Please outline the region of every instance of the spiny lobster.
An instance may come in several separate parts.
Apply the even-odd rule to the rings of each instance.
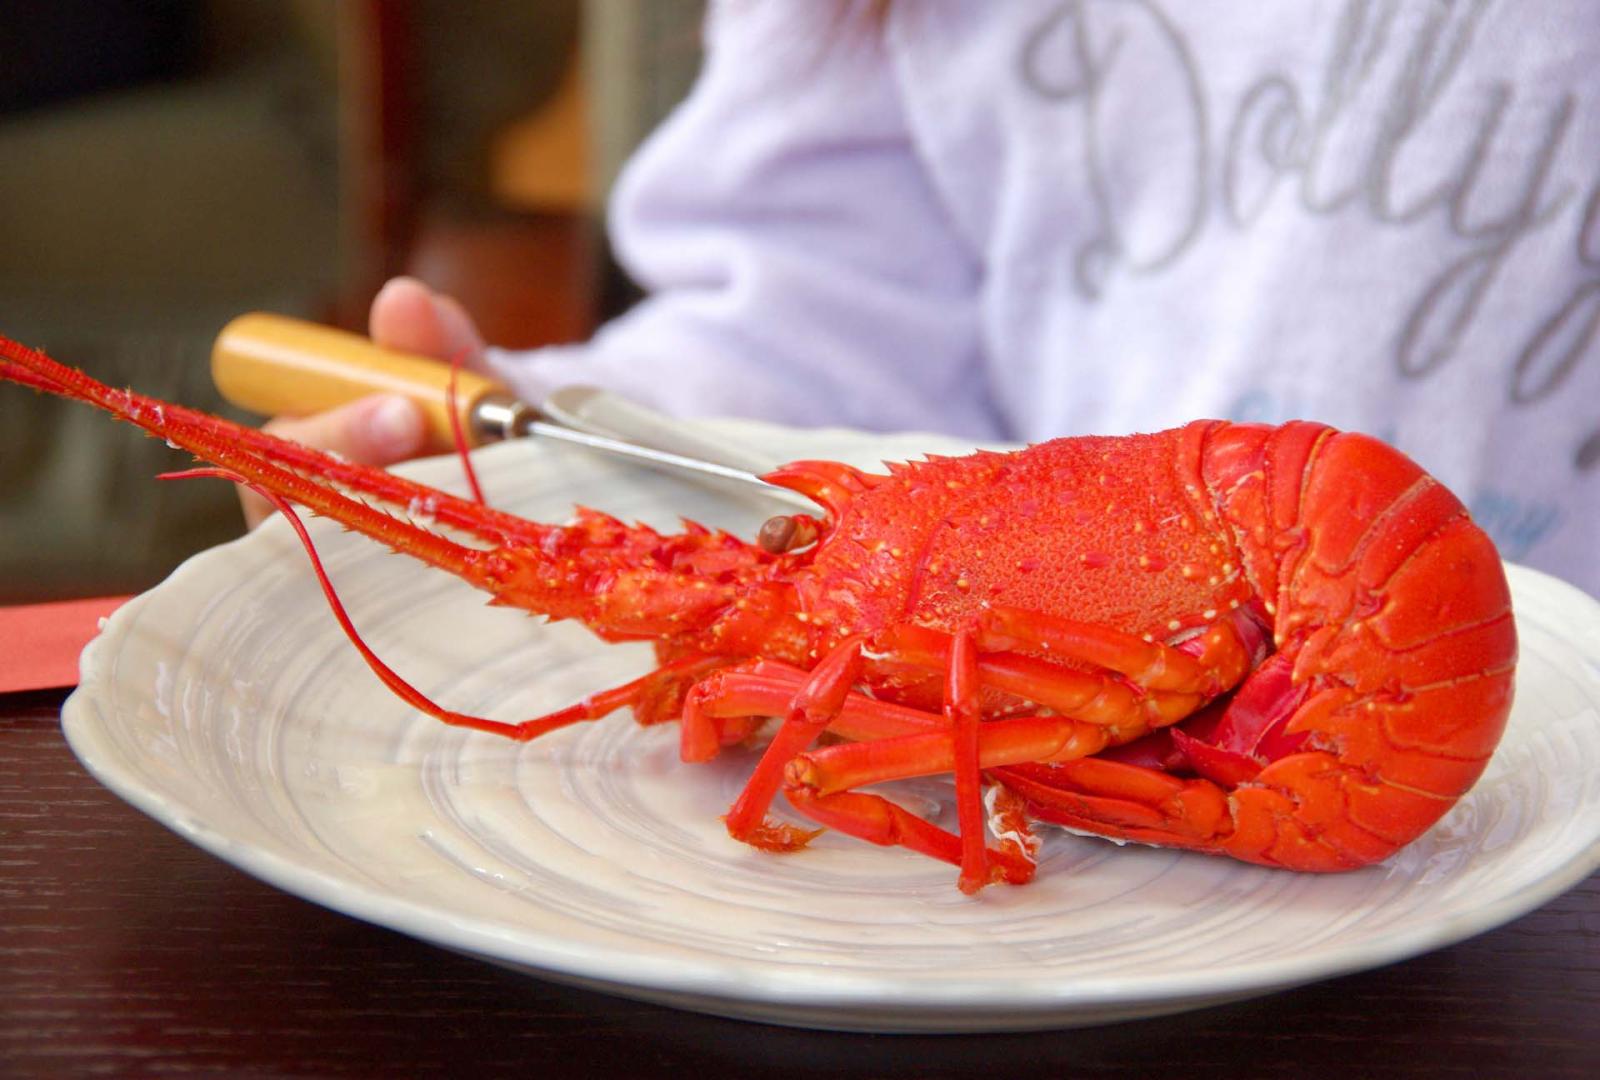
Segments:
[[[792,462],[765,478],[813,499],[821,514],[774,517],[755,543],[693,525],[671,536],[584,509],[566,526],[531,522],[181,407],[106,386],[33,350],[0,337],[0,377],[101,407],[217,466],[211,470],[312,510],[487,590],[494,602],[583,623],[603,640],[654,639],[660,666],[642,678],[521,724],[464,716],[433,705],[376,660],[355,635],[311,553],[337,615],[378,675],[411,703],[443,720],[520,740],[629,707],[642,724],[679,719],[683,760],[700,762],[753,735],[768,716],[783,719],[725,820],[732,837],[772,851],[801,848],[815,833],[767,818],[778,791],[800,815],[876,844],[901,845],[957,865],[962,891],[1031,879],[1038,842],[1032,822],[1300,870],[1345,870],[1384,858],[1431,826],[1477,779],[1499,739],[1510,708],[1517,647],[1509,593],[1497,551],[1451,493],[1392,447],[1308,421],[1269,426],[1202,421],[1158,434],[1058,439],[1015,451],[892,465],[881,475],[826,461]],[[957,830],[947,831],[863,787],[897,778],[954,773]],[[473,544],[459,543],[369,505],[417,505]]]

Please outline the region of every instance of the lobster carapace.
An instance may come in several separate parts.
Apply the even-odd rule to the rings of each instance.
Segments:
[[[537,524],[206,415],[107,386],[1,337],[0,376],[99,406],[185,449],[284,505],[292,501],[481,587],[499,603],[582,622],[604,640],[654,639],[660,666],[640,679],[522,724],[469,717],[432,705],[355,641],[383,681],[432,716],[521,740],[630,706],[641,723],[680,720],[682,758],[698,762],[782,719],[726,820],[732,836],[772,851],[803,847],[811,832],[767,817],[779,791],[803,817],[875,843],[903,845],[958,865],[963,890],[1032,877],[1038,820],[1115,838],[1199,850],[1296,870],[1341,870],[1380,860],[1428,829],[1480,775],[1510,712],[1517,643],[1506,580],[1495,548],[1450,492],[1395,449],[1366,436],[1299,421],[1278,427],[1203,421],[1152,435],[1058,439],[1020,450],[892,465],[882,475],[831,462],[794,462],[766,477],[815,500],[819,513],[770,520],[756,543],[692,525],[672,536],[583,509],[570,525]],[[955,829],[913,815],[868,785],[941,772],[955,776]],[[450,538],[378,508],[416,506],[421,499]]]

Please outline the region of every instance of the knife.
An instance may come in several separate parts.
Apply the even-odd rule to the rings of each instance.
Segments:
[[[425,451],[442,454],[455,448],[448,402],[449,364],[380,347],[359,335],[289,317],[261,312],[236,317],[220,332],[212,349],[212,378],[224,398],[239,407],[266,415],[300,415],[322,411],[373,393],[396,393],[415,401],[425,417]],[[759,479],[776,464],[614,393],[592,387],[570,386],[557,389],[537,408],[519,399],[500,383],[464,369],[457,374],[456,407],[462,433],[470,447],[508,438],[539,437],[625,458],[654,469],[680,474],[737,494],[814,509],[804,497]]]

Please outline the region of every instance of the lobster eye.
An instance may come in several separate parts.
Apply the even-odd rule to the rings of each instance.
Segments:
[[[758,545],[770,554],[782,554],[807,545],[816,540],[818,532],[816,519],[805,515],[779,515],[768,519],[760,528],[757,539]]]

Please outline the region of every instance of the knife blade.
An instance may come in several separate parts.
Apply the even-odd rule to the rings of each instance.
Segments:
[[[449,366],[438,361],[383,348],[358,335],[290,317],[252,312],[235,318],[220,332],[212,350],[212,377],[225,400],[262,415],[300,415],[322,411],[373,393],[397,393],[416,402],[425,417],[426,451],[443,454],[455,448],[448,402]],[[505,387],[478,373],[462,370],[457,376],[456,409],[466,441],[473,446],[508,438],[533,437],[575,445],[690,478],[735,494],[814,510],[804,496],[764,482],[759,476],[776,464],[607,390],[578,386],[559,387],[538,407],[520,400]]]

